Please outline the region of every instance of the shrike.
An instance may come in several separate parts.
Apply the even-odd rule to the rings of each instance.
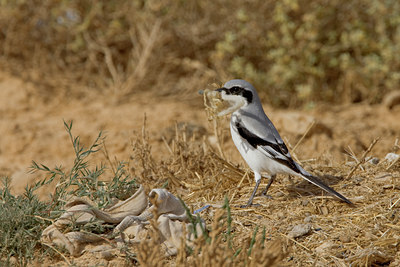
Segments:
[[[285,144],[273,124],[264,112],[258,95],[254,87],[249,83],[243,80],[236,79],[227,82],[223,87],[215,90],[220,93],[220,98],[229,105],[216,115],[221,116],[231,114],[230,128],[233,141],[242,156],[254,173],[256,183],[246,207],[250,206],[258,188],[262,177],[261,173],[268,173],[264,177],[269,177],[269,182],[263,192],[264,196],[278,173],[293,175],[299,176],[349,204],[353,204],[345,197],[337,192],[317,178],[306,171],[296,162],[292,158]]]

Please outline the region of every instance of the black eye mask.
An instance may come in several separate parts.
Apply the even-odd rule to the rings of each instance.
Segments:
[[[251,103],[253,99],[253,94],[251,91],[238,86],[233,86],[235,87],[227,88],[223,87],[216,90],[220,92],[223,91],[227,94],[230,95],[238,95],[242,96],[246,99],[248,103]]]

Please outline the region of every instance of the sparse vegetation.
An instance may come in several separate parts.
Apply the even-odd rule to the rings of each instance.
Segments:
[[[102,136],[101,132],[93,144],[86,149],[80,142],[80,138],[72,135],[72,123],[64,123],[74,149],[76,158],[71,169],[65,172],[60,166],[53,169],[34,162],[32,167],[47,174],[47,178],[27,188],[23,196],[14,196],[10,192],[7,178],[1,191],[0,219],[1,261],[5,264],[16,263],[24,266],[48,253],[59,256],[62,252],[42,246],[39,241],[41,232],[53,220],[59,217],[66,199],[73,195],[86,196],[103,208],[115,197],[122,199],[128,197],[138,182],[151,189],[163,185],[182,198],[189,206],[188,210],[201,208],[205,203],[215,203],[215,199],[225,199],[224,204],[217,208],[210,207],[201,212],[201,218],[207,222],[207,228],[198,233],[193,248],[181,247],[176,258],[164,258],[157,242],[157,222],[153,219],[151,224],[154,229],[149,236],[149,240],[135,248],[127,246],[121,248],[125,264],[139,263],[153,265],[166,264],[206,266],[256,266],[267,263],[271,266],[275,264],[294,265],[313,259],[322,264],[336,262],[359,265],[387,264],[394,261],[398,245],[397,228],[399,217],[393,208],[399,203],[398,194],[385,185],[385,197],[379,197],[363,192],[368,189],[378,193],[380,184],[370,179],[362,181],[366,189],[359,189],[360,174],[375,176],[388,167],[388,162],[373,166],[363,159],[357,170],[338,166],[334,175],[343,176],[351,171],[356,175],[347,181],[340,191],[351,197],[354,202],[362,201],[363,205],[353,208],[308,192],[316,190],[311,185],[305,184],[292,189],[292,193],[268,201],[258,207],[244,210],[236,207],[245,201],[250,187],[237,187],[247,175],[241,168],[233,165],[213,152],[213,148],[203,140],[187,139],[183,129],[177,131],[175,137],[169,146],[170,158],[165,161],[157,161],[153,159],[145,127],[132,143],[133,149],[132,162],[112,168],[105,166],[89,168],[89,155],[100,151]],[[82,226],[71,225],[75,228],[101,235],[113,243],[112,225],[90,223]],[[312,225],[312,233],[304,237],[293,238],[286,233],[294,226],[304,221]],[[39,201],[34,193],[38,188],[57,182],[49,203]],[[278,183],[273,187],[271,195],[282,190],[287,191],[286,186]],[[287,264],[282,261],[289,252],[289,247],[296,251]],[[63,259],[69,264],[80,264],[65,254]],[[333,169],[318,164],[317,168],[329,174]],[[109,173],[114,174],[108,179],[99,179]],[[182,190],[190,190],[190,194],[181,196]],[[190,217],[194,225],[200,218]],[[299,205],[285,205],[288,200]],[[228,201],[227,195],[237,197]],[[396,166],[392,174],[399,173]],[[106,162],[111,156],[105,155]],[[336,253],[332,260],[331,253]],[[324,244],[326,251],[321,249]]]
[[[31,186],[27,187],[24,196],[14,196],[10,192],[8,179],[4,179],[1,191],[0,221],[1,245],[1,262],[5,264],[11,264],[10,259],[13,258],[13,262],[25,266],[29,264],[34,260],[38,261],[42,251],[47,251],[47,246],[43,246],[40,241],[41,233],[48,225],[62,214],[65,202],[72,196],[87,197],[101,208],[105,207],[116,198],[123,199],[129,197],[137,186],[134,178],[129,175],[125,164],[121,163],[115,168],[108,169],[105,164],[90,168],[89,155],[100,151],[100,147],[104,139],[101,132],[92,144],[87,149],[82,145],[79,138],[72,135],[72,123],[63,123],[69,136],[75,152],[75,159],[71,169],[65,172],[62,167],[50,168],[44,165],[33,162],[31,170],[43,172],[47,177]],[[139,173],[138,180],[148,187],[155,184],[166,184],[169,190],[175,192],[185,184],[175,182],[179,179],[179,173],[186,176],[188,181],[198,180],[198,175],[204,175],[216,178],[216,174],[212,175],[208,172],[220,173],[222,167],[224,172],[241,171],[230,165],[214,153],[211,147],[205,148],[208,144],[187,140],[183,133],[177,132],[171,146],[171,159],[166,162],[156,162],[151,159],[151,150],[146,138],[146,131],[144,127],[142,134],[133,142],[134,160],[140,155],[142,160],[137,160],[131,167],[133,171]],[[236,242],[232,230],[232,217],[228,199],[225,196],[225,205],[217,211],[213,218],[207,218],[212,225],[209,229],[203,228],[201,232],[195,233],[195,250],[182,247],[176,262],[185,266],[189,263],[212,266],[216,264],[229,264],[242,263],[251,266],[257,263],[266,262],[273,264],[280,260],[283,256],[281,244],[277,241],[266,247],[264,243],[266,239],[264,230],[260,237],[256,239],[257,229],[252,233],[251,242],[240,245]],[[142,243],[135,252],[129,247],[121,247],[121,251],[125,256],[127,265],[136,262],[153,266],[167,263],[160,251],[157,234],[157,222],[156,218],[150,221],[154,229],[149,236],[150,240]],[[113,229],[112,225],[93,222],[82,225],[76,225],[73,221],[71,227],[75,230],[80,229],[84,231],[103,235],[107,238],[114,238],[111,233]],[[37,189],[52,183],[57,183],[49,202],[40,201],[34,193]],[[99,180],[104,174],[110,172],[114,174],[112,180]],[[198,214],[196,217],[189,216],[194,227],[201,220]],[[160,177],[152,182],[148,177]],[[205,168],[201,169],[199,164],[204,164]],[[252,258],[255,253],[261,257]],[[109,160],[109,154],[104,157]],[[188,214],[191,211],[186,206]],[[229,168],[223,167],[227,163]],[[72,264],[73,260],[66,263]],[[222,175],[217,180],[222,179]]]
[[[400,2],[396,0],[331,0],[238,1],[197,1],[140,1],[118,0],[106,1],[0,0],[0,62],[2,69],[28,82],[11,86],[4,84],[0,90],[7,88],[0,110],[3,125],[0,147],[1,176],[6,173],[18,176],[21,170],[19,156],[31,159],[67,157],[65,146],[52,150],[62,138],[47,139],[60,131],[54,124],[46,124],[48,117],[57,122],[67,113],[57,113],[62,104],[68,104],[68,117],[85,117],[84,123],[96,130],[81,132],[81,137],[72,135],[72,122],[65,122],[64,126],[73,148],[74,159],[54,168],[33,161],[31,170],[41,174],[41,179],[30,183],[22,194],[15,194],[8,178],[0,177],[0,265],[26,266],[36,264],[86,266],[90,258],[73,258],[64,250],[57,251],[40,243],[41,232],[63,213],[64,204],[70,196],[86,197],[103,209],[116,199],[127,199],[141,183],[146,189],[166,188],[186,204],[188,211],[201,210],[191,221],[194,225],[202,218],[208,227],[199,232],[192,248],[181,247],[176,257],[165,258],[159,251],[156,221],[152,221],[153,231],[141,246],[120,248],[121,256],[110,260],[110,264],[141,265],[251,266],[278,264],[282,266],[400,266],[399,205],[400,159],[391,163],[383,159],[387,152],[400,153],[395,103],[389,106],[394,112],[365,105],[354,109],[320,107],[321,111],[334,113],[327,123],[317,123],[312,134],[299,138],[299,131],[281,136],[305,166],[355,203],[355,208],[336,201],[304,181],[291,185],[286,177],[280,175],[270,191],[272,200],[256,195],[257,207],[241,209],[253,187],[253,178],[239,160],[230,162],[228,128],[214,124],[214,134],[189,137],[185,128],[177,125],[174,137],[159,139],[160,131],[177,118],[200,120],[200,116],[181,116],[179,112],[167,115],[167,109],[182,108],[175,104],[196,98],[199,106],[201,101],[196,92],[211,84],[224,82],[231,78],[247,79],[257,87],[266,103],[278,107],[311,107],[319,101],[329,104],[361,102],[379,103],[386,92],[397,89],[400,81]],[[137,124],[123,124],[118,119],[112,127],[127,130],[112,141],[125,156],[121,161],[109,155],[102,131],[93,138],[92,133],[107,128],[117,115],[110,115],[107,122],[100,111],[118,110],[119,118],[131,111],[136,118],[142,116],[141,104],[151,102],[160,118],[157,133],[148,133],[146,121],[142,130],[130,134]],[[81,226],[72,224],[72,228],[96,233],[113,243],[112,225],[95,223]],[[293,237],[289,234],[294,227],[304,224],[310,229],[304,236]],[[169,97],[175,98],[172,106],[154,107]],[[48,199],[42,200],[36,195],[45,188]],[[134,102],[140,109],[127,109],[126,102]],[[37,107],[54,105],[41,114]],[[89,137],[95,140],[89,145],[83,145]],[[97,97],[85,98],[91,91]],[[92,264],[103,264],[97,258]],[[16,121],[17,114],[25,118]],[[376,145],[372,140],[381,137]],[[301,117],[292,117],[290,123]],[[33,144],[39,138],[41,145]],[[348,153],[339,159],[339,153]]]
[[[49,206],[38,200],[34,192],[42,184],[37,182],[34,186],[27,187],[24,195],[18,196],[14,196],[10,191],[9,178],[2,178],[2,183],[0,193],[0,266],[16,264],[21,266],[25,266],[37,256],[36,252],[40,245],[40,238],[42,230],[51,223],[45,219],[49,217]]]
[[[101,131],[92,145],[86,148],[81,144],[79,136],[75,137],[72,134],[72,122],[68,123],[64,122],[65,129],[70,137],[75,154],[75,159],[70,170],[66,171],[60,166],[53,169],[33,161],[31,171],[42,171],[47,178],[26,187],[24,195],[14,196],[10,191],[9,179],[5,177],[2,181],[3,183],[0,193],[0,237],[1,249],[0,262],[9,264],[12,257],[21,265],[26,265],[39,255],[37,249],[44,250],[40,243],[40,237],[42,232],[52,221],[60,216],[65,202],[72,196],[86,197],[98,204],[99,208],[103,208],[111,203],[115,198],[124,199],[130,196],[128,194],[138,187],[135,180],[130,177],[123,162],[109,162],[111,167],[108,171],[114,174],[110,180],[99,180],[100,176],[104,174],[107,169],[106,165],[96,166],[92,169],[89,165],[88,159],[90,155],[99,151],[104,140]],[[50,202],[40,201],[35,194],[36,190],[52,183],[57,183],[54,190],[50,195]],[[87,230],[103,233],[110,230],[107,226],[94,223],[81,226]]]

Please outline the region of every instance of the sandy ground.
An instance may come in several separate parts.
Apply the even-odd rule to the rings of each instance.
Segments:
[[[145,115],[147,119],[147,126],[156,156],[162,157],[166,151],[161,138],[167,127],[174,127],[176,122],[186,122],[205,127],[212,136],[212,128],[202,107],[202,98],[193,91],[193,100],[181,101],[177,99],[154,97],[145,92],[138,93],[127,103],[117,104],[108,96],[97,96],[90,91],[83,98],[69,97],[57,98],[44,102],[33,84],[21,80],[6,73],[0,73],[0,175],[12,177],[14,189],[18,194],[34,176],[27,174],[28,168],[33,160],[51,167],[61,164],[65,165],[73,159],[72,147],[62,121],[74,121],[73,133],[80,136],[83,143],[89,145],[101,130],[105,132],[109,153],[121,160],[128,160],[131,149],[131,138],[141,130]],[[264,105],[266,111],[288,144],[293,148],[314,119],[316,122],[294,153],[300,160],[321,159],[334,163],[343,162],[346,158],[345,149],[351,148],[356,155],[360,155],[376,137],[381,137],[380,141],[371,154],[378,157],[384,157],[392,148],[400,134],[399,105],[391,110],[379,105],[375,106],[361,104],[348,106],[333,106],[323,105],[311,110],[273,110],[270,106]],[[241,161],[240,155],[236,152],[230,138],[225,138],[224,146],[233,161]],[[228,123],[225,119],[226,135],[228,136]]]
[[[12,187],[15,193],[21,193],[27,183],[39,178],[39,174],[28,174],[28,168],[33,160],[51,167],[58,165],[70,165],[74,156],[69,138],[63,126],[63,121],[74,121],[73,133],[80,136],[83,143],[89,145],[101,130],[107,135],[106,142],[109,154],[121,160],[128,160],[132,151],[131,140],[142,128],[145,114],[147,118],[147,127],[155,156],[161,158],[168,155],[165,145],[161,140],[162,134],[166,135],[166,129],[174,126],[176,122],[185,122],[204,127],[212,140],[212,129],[202,106],[202,98],[197,95],[197,90],[193,92],[193,98],[186,101],[180,101],[179,99],[155,97],[144,91],[136,93],[128,102],[118,103],[106,95],[98,95],[89,91],[81,96],[47,98],[46,102],[33,85],[7,73],[0,72],[0,176],[8,176],[12,178]],[[344,151],[351,149],[359,158],[376,136],[381,138],[370,154],[381,159],[393,150],[396,139],[400,137],[400,105],[390,110],[382,105],[372,106],[365,104],[347,106],[338,106],[320,105],[311,110],[276,110],[267,105],[263,106],[291,149],[297,144],[312,122],[315,121],[312,127],[293,153],[301,161],[321,160],[324,164],[333,166],[345,162],[348,158]],[[228,134],[228,120],[224,119],[225,136],[223,147],[230,160],[243,163]],[[42,198],[46,198],[48,193],[41,190]]]

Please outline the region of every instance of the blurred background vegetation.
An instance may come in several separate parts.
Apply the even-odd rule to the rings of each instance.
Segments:
[[[122,101],[130,98],[137,92],[144,90],[162,96],[179,94],[191,98],[198,90],[214,82],[220,83],[232,78],[242,78],[251,81],[270,104],[277,106],[303,106],[322,101],[332,103],[379,102],[385,93],[400,86],[400,0],[287,0],[277,1],[207,0],[201,1],[179,0],[117,0],[107,1],[85,0],[0,0],[0,61],[2,68],[39,85],[43,97],[51,98],[54,94],[79,95],[90,89],[103,94],[111,93]]]

